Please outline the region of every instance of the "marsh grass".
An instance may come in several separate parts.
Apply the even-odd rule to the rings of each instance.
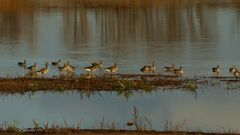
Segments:
[[[150,91],[158,87],[171,87],[176,88],[174,87],[178,86],[182,85],[182,80],[170,79],[165,79],[163,78],[146,81],[139,79],[127,79],[119,77],[102,77],[90,78],[74,77],[68,78],[70,77],[64,78],[63,77],[57,78],[41,78],[21,77],[18,77],[14,78],[1,78],[0,81],[0,91],[3,92],[13,92],[41,91],[50,90],[63,91],[67,90],[90,91],[117,91],[121,93],[128,93],[125,91],[134,90],[141,90]]]
[[[198,84],[196,79],[188,79],[184,81],[183,88],[189,91],[196,91],[198,87]]]
[[[3,122],[0,128],[2,130],[0,131],[13,132],[19,132],[23,131],[19,128],[18,123],[17,121],[13,121],[11,122]]]
[[[96,134],[121,134],[125,135],[132,134],[154,134],[158,135],[166,134],[183,135],[187,134],[200,135],[238,135],[240,130],[236,129],[227,129],[223,128],[223,127],[216,130],[212,130],[210,131],[204,132],[200,129],[192,130],[185,128],[186,124],[186,121],[176,123],[176,124],[170,121],[166,121],[165,124],[163,131],[156,131],[152,130],[152,125],[150,120],[145,117],[141,116],[137,108],[134,105],[132,113],[131,114],[131,126],[133,126],[136,128],[133,130],[125,130],[119,127],[121,126],[114,121],[110,122],[106,121],[104,117],[102,119],[99,123],[101,127],[94,129],[82,129],[80,125],[82,124],[80,123],[70,125],[65,121],[61,124],[54,123],[50,124],[47,122],[41,124],[37,120],[33,120],[33,126],[32,128],[20,129],[18,125],[17,121],[9,122],[4,122],[4,123],[0,125],[0,134],[5,134],[9,135],[16,134],[71,134],[89,134],[87,135]]]
[[[152,130],[152,125],[149,119],[145,117],[141,116],[137,108],[136,108],[134,105],[133,110],[131,113],[131,121],[133,124],[133,125],[137,131],[141,130],[140,131],[144,130],[142,131],[148,130]]]
[[[121,96],[126,97],[126,99],[134,93],[134,91],[140,91],[151,92],[155,90],[171,90],[182,89],[191,92],[196,92],[199,88],[206,87],[217,87],[225,85],[225,89],[233,89],[237,90],[240,89],[239,83],[239,79],[236,81],[222,81],[222,79],[227,77],[218,78],[202,77],[201,76],[195,77],[182,77],[155,75],[147,76],[149,75],[141,75],[135,74],[137,75],[131,74],[129,77],[129,74],[118,74],[110,77],[106,76],[97,76],[93,78],[85,78],[81,76],[63,77],[56,78],[56,77],[49,78],[45,78],[17,77],[13,78],[9,77],[0,78],[0,93],[20,93],[42,91],[57,91],[62,92],[71,90],[75,90],[81,92],[85,94],[91,94],[92,91],[115,91]],[[146,77],[148,79],[142,79],[142,77]]]
[[[186,127],[186,121],[180,122],[179,122],[175,124],[171,121],[166,120],[165,124],[164,131],[186,131],[185,125]]]
[[[109,123],[109,122],[106,121],[104,117],[103,117],[100,123],[100,129],[103,130],[119,130],[120,128],[121,127],[117,124],[115,124],[117,123],[113,121]]]

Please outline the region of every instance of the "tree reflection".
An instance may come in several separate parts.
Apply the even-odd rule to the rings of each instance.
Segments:
[[[131,45],[134,43],[132,50],[140,43],[152,41],[157,43],[156,44],[148,45],[153,48],[164,43],[178,42],[183,44],[187,41],[194,42],[201,40],[214,39],[219,38],[219,29],[217,25],[218,17],[217,9],[220,7],[228,7],[234,9],[236,16],[236,20],[233,17],[232,21],[237,21],[238,28],[239,26],[239,14],[240,2],[237,0],[210,0],[186,0],[182,1],[176,0],[151,0],[151,2],[144,0],[124,0],[120,1],[104,0],[99,1],[97,0],[59,0],[58,2],[46,0],[37,1],[31,0],[2,0],[0,6],[0,25],[4,27],[0,27],[0,40],[15,43],[23,39],[33,46],[38,37],[36,35],[38,27],[37,20],[39,15],[43,13],[49,13],[49,14],[57,12],[62,14],[62,24],[60,37],[65,45],[74,49],[84,44],[99,43],[104,44],[106,48],[112,50],[116,54],[120,54],[127,48],[131,50]],[[121,47],[118,46],[120,43]]]

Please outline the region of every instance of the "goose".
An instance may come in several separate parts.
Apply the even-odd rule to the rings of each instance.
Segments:
[[[220,66],[218,64],[217,66],[212,68],[212,72],[217,76],[220,76]]]
[[[153,61],[152,65],[147,65],[143,66],[140,70],[142,71],[140,72],[146,73],[150,72],[154,73],[156,68],[154,63]]]
[[[58,67],[58,70],[61,72],[66,72],[68,70],[67,65],[65,62],[64,65],[60,67]]]
[[[237,69],[236,68],[233,74],[235,77],[239,77],[240,75],[240,71]]]
[[[147,65],[143,66],[140,70],[142,71],[140,72],[147,73],[151,71],[151,68]]]
[[[181,66],[180,65],[179,69],[173,69],[173,73],[179,75],[183,75],[184,71],[183,72],[183,67]]]
[[[233,73],[237,70],[236,65],[232,65],[232,66],[233,67],[229,68],[229,72]]]
[[[174,68],[175,70],[175,65],[173,64],[172,66],[168,67],[164,67],[164,71],[167,72],[173,72]]]
[[[100,60],[98,64],[98,62],[94,62],[93,61],[92,66],[96,66],[97,68],[98,70],[99,68],[99,74],[103,73],[102,72],[102,66],[103,68],[102,60]]]
[[[67,72],[74,72],[75,68],[73,65],[72,66],[68,60],[67,63]]]
[[[25,58],[23,62],[18,62],[18,65],[21,66],[26,66],[26,60]]]
[[[118,67],[116,62],[114,65],[109,67],[105,68],[105,70],[111,73],[114,73],[118,71]]]
[[[215,73],[220,73],[220,66],[218,64],[217,66],[212,68],[212,72]]]
[[[38,65],[39,64],[35,63],[31,66],[27,67],[27,69],[29,69],[31,71],[36,71],[38,69]]]
[[[58,66],[60,64],[61,60],[60,59],[57,61],[51,62],[52,66]]]
[[[102,60],[100,60],[98,64],[98,62],[94,62],[93,61],[92,66],[98,66],[96,67],[100,69],[101,67],[102,69],[103,64],[102,66]]]
[[[41,73],[42,77],[44,74],[47,74],[49,70],[48,66],[48,62],[46,62],[45,67],[37,71],[37,73]]]
[[[91,72],[93,72],[97,70],[98,69],[98,65],[93,65],[85,67],[84,68],[85,70]]]

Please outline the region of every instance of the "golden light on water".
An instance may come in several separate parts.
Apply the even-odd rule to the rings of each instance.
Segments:
[[[1,0],[0,9],[0,11],[9,10],[13,10],[11,11],[18,10],[24,10],[34,8],[54,8],[59,7],[57,8],[78,7],[89,7],[93,8],[100,7],[119,8],[142,7],[140,8],[153,7],[173,7],[177,8],[190,6],[195,3],[204,4],[208,5],[211,4],[212,6],[217,5],[223,5],[240,6],[238,0],[210,0],[212,1],[206,0]]]

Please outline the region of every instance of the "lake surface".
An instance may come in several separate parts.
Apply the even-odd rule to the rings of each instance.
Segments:
[[[174,128],[177,124],[179,126],[178,130],[197,130],[201,129],[203,131],[223,131],[223,128],[227,130],[230,129],[239,129],[239,123],[240,119],[238,116],[240,112],[238,105],[240,101],[240,91],[228,91],[217,88],[212,88],[210,89],[199,89],[197,95],[192,94],[188,92],[179,90],[167,91],[160,91],[146,94],[143,92],[138,92],[130,96],[127,101],[125,97],[119,96],[114,92],[111,93],[105,92],[96,93],[89,96],[77,92],[55,93],[50,92],[46,93],[38,92],[34,94],[1,96],[1,100],[0,105],[1,109],[0,116],[1,122],[6,121],[13,123],[22,128],[33,127],[33,120],[36,120],[42,127],[44,123],[55,124],[60,124],[64,125],[65,120],[69,126],[80,124],[80,128],[100,128],[102,119],[104,118],[105,122],[114,122],[117,126],[117,128],[126,129],[135,129],[132,127],[127,127],[126,123],[132,118],[131,114],[134,106],[137,108],[140,115],[147,118],[151,123],[154,130],[164,130],[166,121],[171,122]]]
[[[45,61],[69,60],[77,67],[76,74],[86,73],[83,68],[92,62],[102,60],[105,67],[117,62],[121,73],[140,73],[140,69],[143,65],[155,62],[158,72],[162,72],[162,67],[173,64],[184,67],[186,76],[199,75],[212,75],[211,68],[219,63],[223,76],[231,76],[227,69],[233,64],[239,66],[240,51],[240,1],[236,0],[186,0],[182,3],[177,0],[163,0],[159,2],[154,0],[152,5],[141,2],[133,4],[116,3],[111,5],[107,3],[102,4],[81,3],[71,0],[62,0],[57,3],[44,0],[35,1],[15,0],[3,0],[0,6],[0,76],[21,76],[25,74],[25,70],[17,66],[17,62],[26,59],[29,65],[37,62],[40,66],[44,66]],[[17,121],[21,127],[30,127],[33,119],[42,122],[65,122],[74,123],[81,122],[81,126],[85,128],[97,128],[103,117],[110,122],[114,120],[124,128],[129,128],[123,125],[131,118],[130,114],[134,105],[138,108],[140,113],[151,121],[155,130],[164,129],[164,125],[167,120],[177,123],[185,122],[185,127],[192,129],[215,130],[223,128],[239,129],[240,122],[238,105],[240,93],[236,92],[227,92],[222,88],[202,88],[198,93],[197,97],[184,91],[160,92],[148,95],[137,93],[127,101],[123,98],[118,97],[115,93],[108,93],[102,92],[102,97],[96,94],[88,98],[75,93],[62,94],[56,93],[37,93],[32,96],[24,95],[1,96],[0,110],[0,120],[5,121]],[[57,69],[50,66],[50,72],[47,76],[58,75]]]
[[[15,64],[26,58],[29,66],[35,62],[44,67],[45,61],[70,60],[77,68],[76,73],[84,73],[83,67],[88,65],[92,62],[102,60],[105,66],[110,66],[115,62],[119,63],[120,73],[139,73],[141,66],[155,62],[158,72],[162,72],[162,67],[174,64],[178,66],[182,65],[185,69],[186,75],[198,74],[199,75],[212,75],[211,68],[219,64],[222,69],[223,75],[229,75],[228,68],[233,64],[239,65],[240,49],[240,9],[239,2],[234,0],[230,2],[224,0],[207,2],[207,1],[196,0],[193,2],[183,2],[183,4],[173,0],[171,2],[163,1],[160,6],[152,7],[124,7],[126,8],[84,7],[65,7],[51,5],[38,7],[28,7],[23,4],[19,4],[14,8],[0,9],[0,52],[1,56],[0,75],[4,76],[8,75],[13,76],[23,75],[25,72]],[[58,74],[55,68],[51,67],[49,76]]]

